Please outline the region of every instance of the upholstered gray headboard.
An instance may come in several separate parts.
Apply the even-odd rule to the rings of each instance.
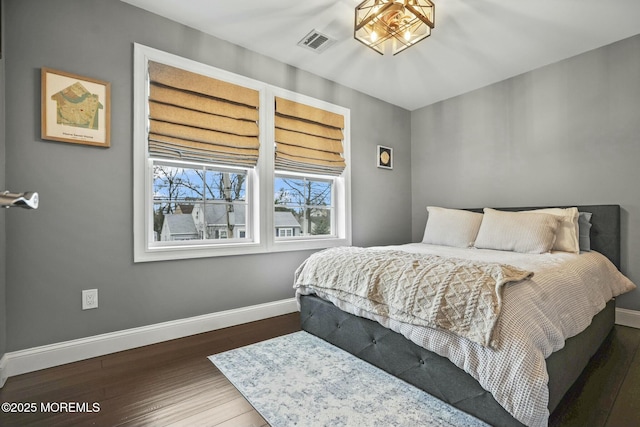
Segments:
[[[592,225],[590,231],[591,249],[604,255],[620,270],[620,237],[621,233],[620,220],[620,205],[578,205],[577,207],[580,212],[588,212],[592,213],[591,221]],[[543,207],[523,207],[495,208],[500,210],[515,211],[528,210],[546,208],[550,206]],[[482,209],[468,209],[477,212],[482,212]],[[565,208],[570,206],[552,206]]]

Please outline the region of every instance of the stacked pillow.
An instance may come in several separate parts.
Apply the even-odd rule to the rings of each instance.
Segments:
[[[428,219],[422,243],[459,247],[471,247],[529,253],[545,253],[551,250],[578,253],[582,250],[590,250],[589,234],[591,213],[579,213],[577,208],[552,208],[513,212],[501,211],[485,207],[483,214],[462,210],[428,206]]]
[[[544,213],[556,216],[559,222],[556,234],[556,238],[552,248],[554,250],[575,253],[579,253],[579,238],[578,219],[579,213],[576,207],[563,209],[561,208],[553,208],[539,209],[532,211],[525,211],[528,212]]]
[[[423,243],[447,246],[462,247],[472,247],[483,219],[483,215],[479,213],[469,211],[427,206],[428,218],[423,239]]]
[[[556,234],[559,224],[559,218],[551,214],[530,212],[506,212],[485,208],[483,221],[474,245],[476,248],[501,250],[528,253],[545,253],[551,250],[556,240]]]

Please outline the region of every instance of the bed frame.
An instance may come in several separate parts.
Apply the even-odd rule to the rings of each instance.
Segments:
[[[475,379],[447,359],[417,345],[403,336],[382,326],[376,322],[346,313],[329,302],[314,295],[301,296],[300,303],[302,329],[319,337],[398,377],[451,405],[494,426],[524,426],[496,402],[492,395],[481,387]],[[549,356],[546,361],[549,375],[549,409],[550,413],[556,408],[565,394],[578,377],[613,328],[615,317],[615,303],[612,299],[603,310],[595,316],[590,326],[583,332],[567,340],[565,347]],[[600,252],[620,268],[620,205],[590,205],[578,206],[579,212],[592,212],[590,236],[592,250]],[[498,208],[511,211],[538,209],[539,207]],[[483,211],[480,209],[468,209],[474,211]]]

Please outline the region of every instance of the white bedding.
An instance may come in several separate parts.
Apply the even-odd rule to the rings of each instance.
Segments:
[[[503,263],[534,272],[533,279],[505,286],[503,293],[503,309],[497,325],[502,340],[498,349],[491,349],[443,330],[410,325],[374,315],[323,295],[322,291],[309,288],[297,288],[297,295],[315,293],[347,312],[374,320],[425,348],[447,358],[474,377],[514,417],[526,425],[535,427],[548,425],[548,380],[545,358],[563,347],[565,340],[583,331],[591,323],[592,317],[604,308],[609,299],[635,288],[634,284],[618,271],[613,264],[597,251],[579,254],[557,252],[542,254],[529,254],[481,249],[447,247],[418,243],[384,248],[481,261]]]

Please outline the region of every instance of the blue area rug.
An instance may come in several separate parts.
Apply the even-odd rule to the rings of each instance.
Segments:
[[[371,426],[391,427],[396,426],[431,426],[471,427],[488,426],[483,422],[454,408],[407,383],[308,333],[302,331],[208,357],[246,398],[272,427],[285,427],[296,426],[305,427],[328,426],[334,427]]]

